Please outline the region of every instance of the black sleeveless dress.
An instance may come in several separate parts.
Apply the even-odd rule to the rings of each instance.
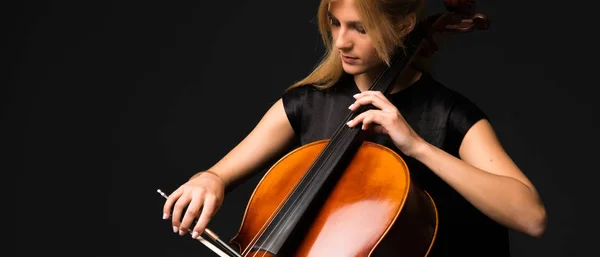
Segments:
[[[424,165],[415,159],[408,157],[396,148],[388,136],[381,135],[371,140],[396,151],[406,162],[409,168],[412,180],[421,188],[429,193],[435,202],[439,216],[438,235],[429,257],[448,256],[509,256],[509,241],[507,229],[484,215]],[[425,140],[435,146],[457,157],[460,144],[466,132],[477,121],[488,118],[482,110],[466,97],[436,81],[430,74],[424,73],[420,79],[407,88],[389,96],[389,100],[396,106],[412,128]],[[330,138],[348,112],[348,106],[354,102],[353,95],[360,92],[350,75],[345,74],[337,84],[327,90],[320,90],[311,86],[304,86],[292,89],[283,94],[282,98],[286,114],[296,134],[296,147],[315,141]]]

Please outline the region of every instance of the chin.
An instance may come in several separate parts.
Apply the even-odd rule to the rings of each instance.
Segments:
[[[356,66],[352,65],[343,64],[343,70],[347,73],[351,75],[357,75],[365,72],[365,70],[364,68],[360,66]]]

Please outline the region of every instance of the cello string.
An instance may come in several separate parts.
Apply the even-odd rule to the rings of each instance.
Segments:
[[[370,89],[371,90],[377,90],[382,91],[384,95],[388,95],[391,90],[388,88],[384,88],[380,90],[377,88],[380,88],[382,83],[381,80],[384,80],[384,77],[388,77],[391,68],[400,64],[397,64],[405,58],[410,58],[406,65],[404,65],[403,70],[411,61],[412,57],[417,52],[415,52],[409,57],[398,52],[399,48],[392,56],[390,64],[383,72],[379,73]],[[348,138],[352,139],[351,135],[347,134],[352,131],[348,129],[343,131],[341,130],[348,127],[343,124],[337,128],[335,132],[332,140],[337,142],[336,138],[340,137],[344,138]],[[338,144],[328,144],[321,154],[330,148],[338,149],[341,146]],[[300,200],[304,200],[305,196],[304,192],[308,186],[301,191],[300,197],[294,200],[295,203]],[[290,211],[296,211],[299,207],[295,205],[291,205],[295,207],[290,209],[286,210],[283,217],[287,216]],[[309,184],[313,182],[318,176],[320,171],[316,171],[316,174],[310,179]],[[349,112],[344,120],[349,121],[354,112]],[[279,222],[275,226],[275,228],[282,224],[286,224],[287,219],[282,218],[283,222]],[[366,107],[364,106],[355,112],[358,113],[363,112]],[[274,231],[270,231],[267,239],[273,236]],[[324,161],[325,163],[330,156],[327,156]],[[300,181],[301,182],[305,181],[306,176]],[[394,76],[398,76],[402,71],[401,71]],[[264,232],[259,235],[263,236]],[[290,199],[286,199],[286,201]]]
[[[338,142],[342,142],[345,137],[347,140],[352,139],[352,135],[347,134],[353,130],[349,129],[343,130],[345,128],[345,123],[337,128],[332,139],[333,144],[328,144],[322,151],[320,156],[324,154],[328,148],[332,148],[336,149],[340,148],[341,143],[335,143]],[[400,59],[398,55],[394,55],[390,66],[386,67],[386,69],[378,74],[371,87],[370,90],[377,88],[381,84],[381,80],[386,76],[389,69]],[[298,201],[304,200],[307,196],[303,193],[310,187],[308,186],[300,190],[300,196],[296,198],[292,204],[293,207],[289,209],[284,211],[283,217],[285,217],[292,211],[296,211],[299,207],[294,204]],[[282,224],[286,224],[287,220],[284,218],[282,218],[283,222],[278,222],[272,231],[270,231],[265,240],[268,240],[274,233],[278,234],[282,232],[273,232],[278,230],[274,229]],[[309,180],[308,184],[312,184],[322,170],[317,170],[313,177]],[[352,116],[353,112],[349,112],[344,120],[349,121],[350,117]],[[296,185],[296,189],[298,184],[302,183],[306,179],[305,175]],[[289,198],[286,198],[286,200],[278,205],[279,207],[289,201]],[[327,161],[331,155],[324,157],[323,163]],[[263,233],[257,234],[255,237],[264,235],[264,229]],[[249,249],[255,246],[256,242],[255,241]],[[340,137],[343,139],[335,140]],[[271,219],[268,224],[272,223]],[[362,107],[361,110],[365,110]],[[267,225],[267,222],[263,227]],[[256,256],[256,252],[253,256]],[[264,255],[267,253],[263,253],[263,257]],[[270,216],[272,217],[275,213]]]
[[[374,90],[380,87],[381,81],[386,76],[390,76],[386,74],[390,69],[406,56],[398,53],[398,48],[392,55],[391,61],[389,66],[386,66],[386,69],[378,74],[369,90]],[[350,112],[346,115],[345,122],[338,127],[334,133],[332,141],[335,143],[337,137],[347,138],[352,136],[347,134],[352,130],[347,130],[343,131],[344,128],[346,128],[345,124],[352,116],[354,112]],[[252,241],[253,243],[246,249],[243,251],[248,251],[255,246],[258,239],[264,235],[264,228],[262,232],[255,235]],[[338,149],[340,145],[328,144],[322,151],[319,157],[321,157],[328,149],[332,147]],[[279,212],[274,212],[269,218],[267,222],[263,225],[261,229],[273,222],[272,217]],[[294,202],[301,200],[305,197],[304,193],[305,189],[300,192],[300,198],[295,199]],[[295,186],[297,191],[298,184],[301,184],[306,179],[305,175]],[[282,202],[278,206],[278,211],[281,206],[290,200],[287,198]],[[290,211],[294,210],[296,209],[288,209],[283,215],[283,217],[286,217]],[[309,184],[313,182],[314,178],[318,177],[318,171],[310,181],[309,180]],[[267,239],[271,237],[273,233],[271,230],[267,236]],[[362,107],[356,112],[358,113],[364,110],[366,107]],[[390,90],[381,90],[384,94]],[[326,156],[324,162],[326,162],[329,156]],[[281,222],[275,225],[275,228],[279,226]],[[281,218],[284,220],[283,224],[285,224],[285,219]]]
[[[322,150],[317,159],[318,160],[323,157],[322,163],[327,161],[331,155],[325,156],[327,150],[332,147],[336,149],[339,148],[339,143],[335,143],[340,141],[334,139],[340,136],[339,132],[344,126],[340,126],[336,131],[333,138],[332,143],[328,143],[324,149]],[[296,202],[305,198],[305,194],[304,193],[309,186],[302,189],[298,189],[298,185],[303,183],[311,173],[307,173],[295,186],[292,192],[299,192],[300,196],[293,199],[292,206],[296,206],[295,204]],[[282,224],[286,224],[285,221],[285,218],[282,218],[284,222],[277,222],[274,227],[274,229],[270,231],[265,240],[267,240],[273,236],[276,229],[278,227]],[[278,205],[278,208],[290,201],[290,198],[288,197]],[[245,257],[249,252],[249,250],[256,245],[257,240],[253,242],[250,247],[246,249],[248,253],[244,254]],[[282,217],[286,217],[289,213],[294,210],[289,208],[284,212]],[[309,185],[317,177],[318,173],[313,173],[313,177],[308,181]],[[274,222],[271,218],[262,226],[264,227]],[[264,236],[264,230],[261,230],[262,232],[253,238]],[[316,165],[317,162],[313,162],[309,170]],[[279,212],[273,212],[271,217],[274,215]],[[256,252],[253,256],[256,256]]]
[[[282,217],[283,222],[280,221],[276,222],[272,230],[266,235],[265,241],[268,241],[271,237],[275,236],[279,236],[283,231],[277,230],[277,228],[283,224],[287,224],[290,222],[286,218],[290,212],[297,210],[298,206],[296,203],[305,199],[306,198],[305,191],[311,187],[306,186],[301,189],[298,189],[298,185],[305,181],[307,176],[311,174],[309,172],[297,183],[295,188],[293,192],[299,192],[299,197],[293,198],[291,206],[293,208],[288,208],[283,212]],[[319,170],[314,172],[316,173],[312,173],[312,177],[308,179],[308,186],[318,177]],[[324,157],[323,162],[326,162],[332,155],[328,155]],[[329,144],[324,148],[326,149],[330,148],[334,144]],[[290,201],[289,197],[282,202],[286,203]],[[320,154],[320,156],[324,156],[325,151],[323,150]],[[263,252],[261,256],[265,256],[267,252]],[[311,166],[317,165],[315,161]],[[260,236],[262,237],[264,233],[264,229]],[[273,223],[271,219],[268,224]],[[254,257],[259,252],[255,252]]]
[[[303,189],[298,189],[298,185],[302,184],[307,178],[311,174],[309,173],[302,177],[299,182],[297,182],[294,188],[290,194],[297,192],[301,192],[299,193],[302,197],[307,187]],[[278,227],[282,224],[285,224],[285,220],[284,222],[276,222],[273,228],[267,235],[266,240],[268,240],[273,234],[277,227]],[[272,225],[273,221],[272,217],[280,211],[273,212],[268,220],[268,222],[263,225],[263,228],[268,225]],[[280,210],[281,206],[289,202],[291,198],[287,196],[278,206],[278,210]],[[331,148],[331,144],[327,144],[325,148],[321,152],[316,160],[319,160],[319,157],[324,156],[325,150]],[[288,208],[284,213],[282,217],[286,217],[292,210]],[[293,201],[291,206],[295,206],[296,201],[303,199],[297,197],[292,200]],[[260,237],[259,238],[263,236],[265,230],[263,229],[260,234],[256,234],[254,238]],[[249,255],[249,250],[256,245],[257,240],[252,243],[251,247],[247,248]],[[312,165],[308,168],[309,170],[316,165],[316,161],[311,164]],[[313,181],[316,176],[313,172],[314,177],[310,179],[309,184]],[[330,156],[325,156],[325,162]],[[252,256],[256,256],[257,252],[256,253]],[[267,253],[263,253],[263,257],[264,255]],[[281,218],[284,220],[286,218]]]
[[[313,174],[308,180],[307,185],[299,190],[299,196],[294,199],[292,203],[292,207],[285,210],[283,215],[282,222],[278,222],[274,225],[274,229],[270,231],[265,240],[268,241],[269,238],[273,237],[277,238],[283,231],[275,229],[280,226],[289,224],[290,220],[284,218],[291,213],[295,212],[301,207],[295,203],[299,202],[303,202],[308,196],[304,193],[311,188],[310,185],[318,178],[319,178],[321,173],[324,172],[322,169],[317,169]],[[341,140],[333,140],[336,141],[332,144],[329,144],[329,147],[334,148],[334,151],[342,147]],[[323,162],[327,163],[326,162],[334,155],[330,154],[325,156]],[[348,134],[341,133],[339,136],[342,137]],[[262,256],[266,256],[266,252],[263,252]],[[286,202],[290,200],[286,199]],[[339,142],[341,143],[334,143]]]
[[[341,147],[341,143],[335,144],[337,142],[342,142],[349,139],[352,139],[352,135],[348,135],[351,130],[342,130],[346,128],[344,124],[337,128],[334,134],[332,141],[334,144],[330,144],[322,151],[325,152],[329,147],[333,147],[334,149],[338,149]],[[379,74],[376,78],[371,88],[372,89],[377,88],[384,76],[387,76],[385,71]],[[294,200],[294,202],[305,200],[306,196],[304,193],[310,187],[308,186],[300,191],[300,196]],[[295,212],[300,206],[293,204],[292,207],[284,212],[283,217],[287,216],[289,212]],[[275,235],[279,235],[280,231],[273,229],[267,236],[266,240]],[[308,183],[311,184],[319,175],[320,171],[318,170],[310,180]],[[274,226],[276,229],[280,224],[285,224],[287,220],[284,218],[282,218],[283,222],[280,222]],[[353,113],[350,111],[346,118],[347,121]],[[331,155],[327,156],[323,162],[327,161]],[[393,58],[392,61],[395,61],[399,58]],[[339,136],[343,139],[336,140]],[[305,177],[300,181],[302,182],[307,177]]]
[[[412,60],[417,51],[413,52],[410,57],[401,54],[397,51],[402,49],[397,48],[391,59],[390,65],[385,68],[384,72],[379,73],[370,89],[371,90],[375,89],[380,86],[381,82],[385,76],[389,76],[386,71],[389,71],[392,67],[405,58],[409,58],[409,60],[398,74],[394,75],[397,77]],[[270,217],[265,224],[263,224],[261,232],[255,235],[252,241],[254,242],[244,251],[248,251],[244,256],[250,253],[249,251],[254,247],[259,239],[263,236],[265,231],[263,228],[269,224],[273,223],[272,216],[280,212],[278,211],[272,213]],[[343,128],[348,128],[343,124],[336,129],[332,141],[339,141],[336,139],[340,137],[345,138],[351,137],[348,134],[349,130],[342,131]],[[282,218],[283,222],[279,221],[276,223],[274,228],[276,228],[282,224],[286,224],[289,220],[284,218],[288,216],[290,211],[294,211],[299,207],[296,205],[290,205],[294,207],[284,211]],[[338,149],[341,145],[333,143],[328,144],[322,151],[319,156],[319,158],[324,156],[324,153],[331,148]],[[308,186],[300,191],[300,196],[294,199],[294,203],[300,200],[304,200],[307,196],[303,193],[309,188]],[[309,186],[318,176],[321,171],[316,171],[313,176],[309,181]],[[306,180],[307,175],[305,175],[295,186],[294,190],[298,190],[298,185]],[[278,210],[280,210],[281,206],[289,201],[289,198],[286,199],[278,205]],[[350,111],[344,120],[348,121],[354,113]],[[272,229],[267,236],[268,239],[273,236],[275,229]],[[383,91],[384,95],[388,95],[390,91],[389,88],[383,88],[387,90],[379,90]],[[323,157],[325,163],[331,155]],[[363,111],[367,108],[363,106],[358,110]],[[263,253],[264,256],[267,253]],[[256,256],[255,252],[254,256]],[[296,192],[298,191],[291,191]]]
[[[397,75],[391,74],[395,77],[399,76],[404,70],[411,63],[413,58],[421,47],[421,43],[419,43],[415,49],[409,49],[414,51],[410,53],[410,56],[406,55],[406,51],[400,52],[398,51],[404,49],[397,48],[393,54],[389,66],[386,66],[386,69],[378,74],[369,90],[379,90],[387,96],[391,91],[389,86],[379,89],[385,77],[389,77],[388,74],[392,68],[398,68],[394,66],[401,65],[398,63],[407,58],[409,58],[407,62]],[[352,135],[347,134],[352,131],[351,129],[343,130],[342,129],[346,128],[345,123],[336,129],[332,140],[336,142],[338,137],[347,138],[352,139]],[[321,153],[321,157],[325,151],[332,147],[337,150],[340,146],[339,144],[328,144],[325,149]],[[294,203],[307,197],[304,192],[308,186],[302,190],[299,198],[295,199]],[[293,208],[286,210],[283,217],[287,216],[290,211],[294,211],[299,207],[292,204]],[[312,183],[318,176],[321,171],[319,169],[310,180],[308,183]],[[349,111],[344,121],[348,121],[354,113]],[[362,106],[355,112],[358,113],[363,111],[368,107]],[[286,224],[286,219],[282,218],[283,222],[277,222],[282,224]],[[267,239],[272,236],[273,232],[271,230],[267,238]],[[326,156],[324,162],[328,160],[330,156]],[[305,180],[306,176],[300,181],[302,182]],[[276,224],[275,227],[277,227],[281,224]],[[259,235],[262,236],[264,231]],[[388,82],[393,84],[393,81]],[[422,42],[422,39],[418,40]],[[290,199],[286,199],[287,202]]]
[[[255,246],[257,241],[264,235],[265,227],[273,223],[273,216],[280,212],[276,211],[271,213],[271,214],[267,220],[262,226],[260,231],[262,232],[256,234],[251,241],[252,243],[242,252],[243,256],[247,256],[250,252],[251,249]],[[292,190],[284,200],[280,202],[276,209],[276,210],[280,210],[283,205],[289,201],[289,196],[297,190],[299,184],[300,184],[305,180],[306,176],[306,174],[294,187],[295,190]],[[268,235],[267,239],[268,239],[270,234],[272,234],[272,230]],[[314,164],[314,162],[311,166],[311,168]],[[255,253],[253,256],[257,255]],[[286,213],[284,213],[285,217]]]
[[[252,240],[250,246],[243,250],[243,255],[246,256],[249,254],[250,249],[255,246],[258,239],[264,235],[264,227],[270,225],[273,221],[272,217],[279,212],[273,212],[265,224],[261,228],[261,233],[256,234]],[[332,147],[336,148],[338,147],[331,146],[335,144],[328,143],[315,160],[318,160],[326,154],[326,151]],[[298,181],[294,187],[294,190],[290,194],[297,191],[298,186],[304,182],[309,174],[308,173]],[[344,127],[343,125],[338,127],[334,133],[334,138],[331,142],[337,142],[336,137],[339,137],[340,132]],[[289,197],[284,199],[284,201],[280,202],[276,210],[280,210],[281,206],[289,202],[290,198]],[[288,208],[283,215],[283,217],[287,216],[290,211]],[[272,236],[273,231],[270,231],[268,235],[267,234],[267,239]],[[316,161],[308,168],[309,170],[316,165]],[[353,114],[351,112],[347,115],[346,120]],[[304,189],[300,192],[301,196],[304,193]],[[326,156],[324,162],[330,157]],[[300,199],[296,198],[294,201],[294,203]],[[308,182],[314,181],[314,176],[313,178]],[[275,228],[279,226],[279,223],[275,225]]]

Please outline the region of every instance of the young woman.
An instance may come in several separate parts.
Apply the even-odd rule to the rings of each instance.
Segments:
[[[182,235],[189,233],[196,239],[222,204],[225,190],[276,158],[281,157],[290,146],[306,144],[317,140],[329,138],[350,109],[354,110],[362,105],[371,104],[378,108],[358,115],[348,126],[375,130],[379,135],[374,141],[394,149],[405,159],[415,182],[432,196],[439,213],[439,230],[430,256],[509,256],[508,228],[536,237],[543,235],[546,224],[546,211],[535,188],[502,148],[485,114],[467,98],[437,82],[426,72],[411,68],[398,78],[390,95],[386,97],[378,92],[368,91],[374,79],[385,66],[393,49],[401,45],[403,39],[416,25],[424,4],[424,0],[322,0],[318,12],[319,28],[328,50],[320,64],[309,76],[290,87],[268,111],[249,135],[217,163],[206,171],[198,173],[172,193],[164,205],[164,220],[172,216],[173,231]],[[195,227],[190,227],[195,218],[199,219]]]

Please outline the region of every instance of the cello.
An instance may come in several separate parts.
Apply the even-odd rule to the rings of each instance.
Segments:
[[[408,167],[402,157],[389,148],[369,141],[370,132],[361,130],[359,126],[350,129],[344,124],[373,106],[361,106],[358,110],[349,112],[330,139],[321,140],[298,147],[281,158],[268,170],[259,182],[249,200],[239,230],[229,243],[237,245],[240,250],[236,251],[221,241],[215,233],[206,228],[205,233],[223,249],[217,249],[202,237],[198,238],[221,256],[400,256],[427,256],[435,241],[438,225],[438,214],[433,200],[427,192],[421,189],[412,182]],[[489,21],[486,16],[475,12],[475,2],[470,0],[445,0],[445,6],[448,12],[432,15],[421,21],[405,39],[405,47],[394,52],[387,67],[375,79],[369,90],[380,91],[388,97],[395,79],[419,56],[430,57],[438,48],[438,39],[450,34],[489,28]]]

